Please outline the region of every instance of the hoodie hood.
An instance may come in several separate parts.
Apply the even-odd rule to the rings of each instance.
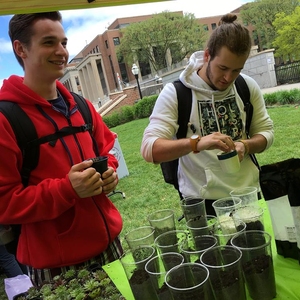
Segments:
[[[187,87],[195,91],[205,95],[210,99],[215,98],[221,98],[228,94],[231,87],[230,85],[226,90],[222,91],[217,91],[212,89],[197,73],[199,69],[201,69],[204,63],[204,51],[198,51],[193,53],[190,58],[188,64],[184,70],[179,77],[180,81]]]
[[[4,79],[2,87],[0,91],[0,101],[4,100],[17,103],[20,105],[26,105],[30,104],[31,105],[50,106],[49,102],[44,98],[37,94],[24,84],[23,83],[24,78],[16,75],[12,75],[8,79]],[[75,107],[75,102],[72,96],[66,88],[58,81],[56,83],[57,88],[61,94],[66,100],[70,102],[70,108]]]

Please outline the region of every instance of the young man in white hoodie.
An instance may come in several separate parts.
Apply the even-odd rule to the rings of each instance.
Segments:
[[[245,126],[246,116],[243,102],[236,89],[234,82],[242,70],[251,50],[251,40],[248,30],[236,21],[236,15],[228,14],[223,16],[219,24],[210,37],[205,50],[193,53],[190,58],[189,63],[179,78],[184,85],[192,90],[192,105],[190,117],[190,123],[194,125],[196,132],[188,128],[186,138],[178,139],[174,138],[178,129],[178,102],[175,88],[172,83],[167,84],[158,97],[148,125],[144,132],[141,148],[141,153],[147,162],[159,163],[179,158],[178,176],[179,190],[183,197],[198,195],[206,200],[206,209],[208,214],[215,214],[210,201],[229,196],[229,192],[235,188],[251,186],[259,187],[259,170],[252,161],[249,154],[259,153],[267,149],[272,145],[274,137],[273,123],[267,112],[263,96],[257,83],[251,78],[241,73],[249,88],[250,94],[250,100],[253,106],[253,115],[250,128],[250,138],[246,137]],[[228,152],[235,149],[238,153],[240,164],[240,170],[235,173],[229,174],[222,171],[217,156],[218,151]]]

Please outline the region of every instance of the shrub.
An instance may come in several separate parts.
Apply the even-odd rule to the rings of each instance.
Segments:
[[[121,107],[120,112],[119,121],[120,119],[121,124],[123,124],[134,120],[135,119],[134,110],[134,106],[130,106],[129,105]]]
[[[145,97],[132,106],[127,105],[122,107],[121,109],[107,116],[103,116],[103,120],[108,127],[111,128],[131,121],[135,119],[140,119],[149,117],[152,112],[155,103],[158,96],[159,95],[150,95],[152,96]]]
[[[300,90],[295,88],[296,89],[291,89],[289,92],[288,96],[290,100],[290,101],[291,104],[295,104],[300,102]]]
[[[293,97],[291,97],[290,91],[283,90],[285,91],[278,91],[279,97],[277,98],[281,99],[278,101],[280,101],[280,105],[290,104],[294,104]]]
[[[293,89],[291,90],[282,90],[275,92],[267,94],[264,94],[264,96],[265,102],[267,106],[278,105],[288,105],[295,104],[300,102],[300,89]]]
[[[268,94],[266,94],[264,96],[264,98],[266,106],[270,106],[275,105],[279,103],[279,94],[276,92]]]
[[[137,119],[139,119],[149,117],[151,114],[154,106],[157,99],[158,95],[153,95],[151,96],[145,97],[136,103],[134,107],[136,120]]]
[[[116,112],[112,113],[112,114],[108,116],[105,116],[104,115],[103,120],[108,127],[110,128],[120,125],[120,119],[119,112]]]

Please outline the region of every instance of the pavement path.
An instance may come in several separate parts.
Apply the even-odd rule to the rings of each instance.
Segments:
[[[289,84],[285,84],[274,87],[262,89],[261,90],[263,94],[276,92],[282,90],[283,90],[300,89],[300,81],[299,83]]]

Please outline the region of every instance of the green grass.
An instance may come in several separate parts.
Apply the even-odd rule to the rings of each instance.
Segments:
[[[300,133],[299,123],[300,117],[300,110],[298,106],[281,106],[283,107],[269,108],[268,111],[270,116],[274,123],[275,139],[273,144],[271,148],[266,151],[262,153],[257,155],[257,159],[261,165],[268,164],[283,160],[294,157],[299,159],[300,155]]]
[[[120,179],[117,189],[125,193],[126,197],[124,200],[120,194],[113,195],[111,199],[119,210],[123,218],[123,229],[120,235],[123,246],[126,250],[128,247],[124,240],[124,235],[132,229],[141,226],[148,225],[147,215],[156,209],[172,208],[175,212],[177,218],[181,215],[181,209],[179,205],[179,198],[177,192],[172,186],[165,183],[161,173],[160,166],[145,162],[141,156],[140,152],[140,148],[143,132],[148,123],[148,118],[133,121],[113,128],[111,129],[118,134],[118,139],[129,171],[129,175]],[[283,106],[281,107],[269,108],[268,111],[274,123],[275,131],[275,141],[272,147],[267,151],[256,156],[261,166],[263,165],[294,157],[300,157],[300,131],[299,127],[300,111],[297,106]],[[177,228],[185,228],[185,222],[177,222]],[[0,299],[5,299],[5,294],[2,287],[2,292],[0,289]]]

